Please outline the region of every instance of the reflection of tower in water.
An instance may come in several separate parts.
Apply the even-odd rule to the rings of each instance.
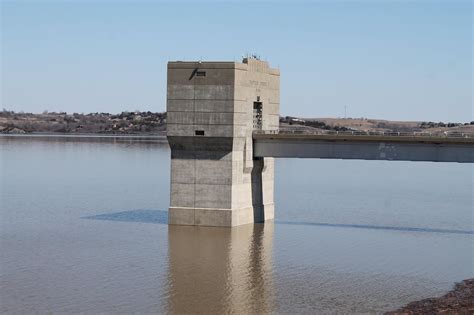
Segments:
[[[185,226],[169,226],[168,234],[169,240],[168,302],[168,312],[175,313],[225,313],[229,312],[248,313],[263,313],[272,312],[274,304],[272,278],[272,263],[273,223],[265,224],[252,224],[235,227],[231,229],[224,228]]]

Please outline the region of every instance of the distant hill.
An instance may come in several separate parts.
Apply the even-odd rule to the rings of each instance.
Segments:
[[[79,134],[141,134],[166,135],[166,112],[123,112],[119,114],[99,113],[80,114],[76,113],[70,114],[63,112],[45,112],[41,114],[26,113],[3,110],[0,114],[0,133],[20,134],[27,133],[56,133]],[[280,118],[280,130],[295,130],[316,131],[321,130],[379,132],[430,132],[436,134],[448,131],[453,132],[474,132],[474,122],[464,123],[427,122],[409,121],[394,121],[360,118],[304,118],[287,116]]]
[[[53,112],[40,114],[22,113],[17,113],[10,111],[0,112],[0,133],[55,133],[120,134],[152,134],[165,135],[166,131],[166,113],[138,112],[123,112],[119,114],[100,113],[78,114],[79,113],[68,114],[64,112],[58,113]]]
[[[280,130],[308,130],[306,131],[319,130],[348,131],[379,132],[423,132],[437,134],[445,132],[474,132],[474,121],[462,123],[453,123],[418,121],[393,121],[376,119],[358,118],[304,118],[285,116],[287,117],[280,117]]]

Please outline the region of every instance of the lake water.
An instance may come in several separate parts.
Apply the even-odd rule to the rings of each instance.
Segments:
[[[166,225],[169,200],[170,151],[166,142],[124,139],[33,137],[4,137],[0,138],[0,313],[62,312],[107,313],[199,312],[204,313],[314,313],[318,312],[377,313],[398,308],[410,301],[442,294],[456,282],[474,276],[473,166],[469,164],[406,162],[282,159],[276,161],[275,204],[275,222],[237,227],[232,229],[222,228],[170,226]]]

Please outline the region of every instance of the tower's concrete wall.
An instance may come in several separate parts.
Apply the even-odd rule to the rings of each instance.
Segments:
[[[269,67],[268,63],[254,59],[244,59],[243,63],[229,62],[169,62],[168,67],[167,112],[168,138],[172,150],[171,169],[171,196],[169,214],[169,224],[221,226],[233,226],[272,219],[274,211],[273,198],[273,185],[274,163],[272,158],[253,159],[252,131],[256,128],[254,124],[254,101],[261,106],[261,122],[258,127],[267,130],[278,130],[279,112],[279,71]]]

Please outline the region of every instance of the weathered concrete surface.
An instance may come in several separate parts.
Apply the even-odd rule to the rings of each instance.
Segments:
[[[168,62],[167,119],[167,134],[171,149],[171,196],[169,214],[169,224],[220,226],[234,226],[273,219],[274,208],[273,199],[273,178],[274,170],[272,158],[253,159],[252,133],[254,129],[255,103],[259,103],[262,109],[259,128],[270,130],[277,130],[279,121],[279,71],[269,67],[268,63],[254,59],[244,59],[243,63],[231,62]]]
[[[392,136],[388,137],[374,136],[345,136],[278,134],[274,135],[264,134],[254,134],[254,157],[314,158],[335,159],[393,160],[412,161],[454,162],[465,163],[474,163],[474,138],[458,138],[400,137]]]

